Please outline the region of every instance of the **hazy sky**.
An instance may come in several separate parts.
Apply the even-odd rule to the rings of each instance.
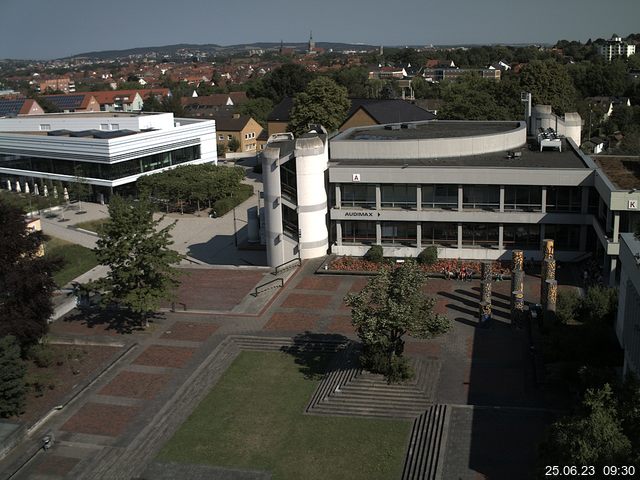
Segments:
[[[316,42],[329,41],[392,45],[460,44],[465,43],[552,43],[560,39],[581,40],[640,32],[640,0],[540,0],[534,1],[512,0],[315,0],[68,0],[0,0],[0,58],[22,58],[49,59],[91,51],[187,43],[214,43],[224,45],[265,41],[304,42],[312,29]]]

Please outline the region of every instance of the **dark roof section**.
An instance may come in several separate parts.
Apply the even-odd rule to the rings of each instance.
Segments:
[[[20,112],[24,104],[27,99],[23,99],[7,100],[0,100],[0,117],[5,116],[17,116]]]
[[[473,121],[430,121],[432,122],[415,125],[406,124],[402,122],[393,122],[397,126],[385,125],[385,127],[375,126],[368,128],[357,128],[347,135],[343,140],[386,140],[391,141],[401,139],[430,139],[460,137],[468,137],[497,134],[512,131],[519,128],[519,122],[513,121],[489,121],[485,122]]]
[[[290,112],[293,106],[293,97],[284,97],[280,103],[276,105],[267,118],[267,122],[288,122],[290,117]]]
[[[612,183],[619,189],[640,189],[640,156],[635,157],[627,156],[599,155],[592,157]]]
[[[82,105],[85,98],[85,94],[71,95],[45,95],[44,98],[52,104],[61,110],[65,110],[78,109],[82,108]]]
[[[208,118],[215,120],[216,124],[216,131],[241,131],[247,124],[251,118],[250,116],[246,115],[237,116],[237,117],[226,115],[213,115]]]
[[[360,108],[367,112],[378,124],[409,122],[435,119],[436,115],[421,108],[416,105],[400,99],[385,99],[387,100],[355,98],[351,100],[351,107],[347,114],[347,120]]]
[[[64,129],[46,132],[48,136],[66,136],[76,138],[84,138],[107,139],[117,138],[135,134],[138,132],[131,130],[125,130],[103,131],[94,129],[79,131],[71,131]]]

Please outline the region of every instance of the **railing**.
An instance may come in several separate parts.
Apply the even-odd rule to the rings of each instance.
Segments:
[[[300,258],[295,258],[293,259],[288,261],[282,264],[275,267],[274,272],[271,274],[276,275],[281,272],[290,268],[292,268],[292,263],[297,263],[297,267],[301,265],[301,261]]]
[[[271,280],[255,287],[253,294],[253,296],[257,296],[259,293],[263,292],[272,288],[282,288],[284,285],[284,280],[281,278],[277,278],[272,280]],[[278,283],[279,281],[279,285],[271,285]]]

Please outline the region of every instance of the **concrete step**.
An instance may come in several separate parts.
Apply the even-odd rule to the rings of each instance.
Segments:
[[[435,480],[441,477],[442,461],[442,456],[446,439],[446,433],[449,413],[446,405],[434,405],[425,411],[415,420],[405,462],[402,480]]]
[[[316,414],[338,416],[357,416],[372,417],[395,418],[414,418],[424,409],[417,409],[413,411],[401,409],[379,408],[370,408],[350,406],[340,406],[340,408],[336,408],[331,406],[319,405],[311,413]]]
[[[373,392],[366,390],[358,390],[346,385],[338,391],[333,392],[329,397],[332,398],[344,397],[365,400],[370,399],[405,402],[426,402],[427,398],[423,393],[418,391],[411,393],[386,391]]]

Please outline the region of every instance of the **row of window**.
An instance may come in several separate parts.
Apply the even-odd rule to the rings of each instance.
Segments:
[[[508,249],[539,249],[541,240],[539,224],[503,224],[503,248]],[[462,227],[462,233],[461,242],[463,246],[470,247],[499,248],[499,224],[465,223]],[[421,245],[437,245],[456,248],[458,244],[458,224],[442,222],[422,222],[421,227]],[[417,246],[417,224],[409,222],[381,222],[381,244],[396,245]],[[366,221],[342,221],[342,244],[372,244],[376,242],[376,222]],[[545,238],[554,238],[556,249],[575,251],[579,250],[580,225],[545,225]]]
[[[458,209],[458,185],[421,185],[421,199],[418,199],[417,185],[411,184],[402,184],[386,185],[380,185],[382,208],[396,208],[415,209],[419,200],[423,209]],[[504,209],[512,211],[542,211],[542,186],[516,186],[506,185],[504,189]],[[463,186],[462,191],[462,204],[464,209],[498,210],[500,206],[500,185],[481,185],[479,186]],[[581,212],[582,192],[581,187],[547,187],[546,212]],[[341,189],[341,207],[376,208],[376,184],[342,184]],[[590,191],[589,202],[589,211],[597,210],[597,194]]]
[[[109,180],[114,180],[196,160],[200,158],[200,146],[196,145],[116,163],[110,164],[55,159],[5,154],[0,154],[0,167],[17,169],[35,172],[48,173],[66,175]]]

